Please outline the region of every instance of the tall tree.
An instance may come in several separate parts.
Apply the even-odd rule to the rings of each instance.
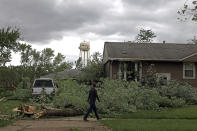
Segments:
[[[81,63],[82,59],[80,56],[77,60],[76,62],[75,60],[76,69],[77,69],[81,70],[82,68],[82,61]]]
[[[71,69],[72,67],[72,63],[70,63],[65,61],[65,56],[60,53],[58,53],[55,57],[53,61],[53,64],[54,72],[58,72],[62,71],[66,69]]]
[[[31,45],[24,44],[20,44],[19,46],[19,50],[21,55],[21,64],[24,66],[30,66],[31,65],[30,61],[31,63],[31,58],[33,51]]]
[[[152,39],[156,37],[156,36],[154,32],[152,30],[140,29],[140,32],[137,36],[135,41],[138,43],[150,43],[154,40]]]
[[[186,0],[186,1],[183,8],[178,11],[178,15],[179,14],[184,18],[177,18],[181,20],[186,20],[191,19],[193,21],[197,21],[197,0]]]
[[[189,43],[193,44],[197,44],[197,39],[195,35],[194,38],[190,40],[189,39]]]
[[[45,71],[45,73],[51,73],[53,69],[53,67],[52,60],[55,55],[54,56],[54,51],[50,48],[46,48],[42,50],[41,55],[41,64],[43,67],[43,71]]]
[[[88,62],[87,66],[81,69],[81,74],[80,72],[79,78],[81,81],[90,82],[99,81],[100,79],[100,78],[104,77],[104,66],[102,60],[103,58],[101,54],[102,53],[96,52],[91,56],[91,60]]]
[[[34,49],[32,49],[31,45],[23,44],[22,43],[19,47],[19,49],[21,53],[21,63],[23,71],[24,76],[27,76],[31,78],[40,77],[41,75],[45,75],[49,73],[57,72],[62,71],[66,69],[70,69],[72,68],[72,64],[68,62],[65,61],[65,56],[60,53],[58,53],[55,57],[54,52],[55,51],[50,48],[46,48],[44,49],[40,52]]]
[[[4,59],[3,64],[4,65],[5,65],[7,61],[11,60],[11,55],[12,51],[16,52],[18,48],[17,48],[19,43],[18,41],[20,38],[20,34],[19,29],[13,28],[15,29],[11,29],[11,27],[7,27],[6,29],[2,28],[4,29],[0,29],[0,59]]]

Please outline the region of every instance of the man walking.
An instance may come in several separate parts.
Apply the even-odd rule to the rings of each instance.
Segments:
[[[97,92],[98,91],[94,88],[96,88],[96,84],[93,84],[92,87],[89,92],[88,101],[90,105],[90,107],[88,111],[84,117],[84,121],[87,121],[87,118],[89,114],[92,110],[92,108],[95,113],[95,115],[98,121],[100,119],[97,112],[96,103],[95,105],[96,99],[100,102]]]

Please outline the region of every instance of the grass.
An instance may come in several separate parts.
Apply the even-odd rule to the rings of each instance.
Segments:
[[[83,131],[81,129],[77,128],[71,128],[70,131]]]
[[[10,117],[16,114],[15,112],[12,112],[12,109],[22,104],[23,102],[16,100],[6,100],[8,101],[4,101],[0,102],[0,115],[6,115],[8,115],[9,118],[5,118],[1,118],[1,116],[0,117],[0,127],[5,126],[13,122],[14,118],[11,118]]]
[[[126,119],[197,119],[197,105],[191,105],[193,106],[189,106],[180,108],[172,108],[164,109],[160,111],[140,111],[135,113],[131,113],[125,114],[118,116],[119,118]]]
[[[2,127],[8,125],[13,122],[13,120],[7,119],[0,119],[0,127]]]
[[[166,109],[159,111],[141,111],[134,113],[130,113],[124,114],[113,120],[102,120],[101,123],[102,123],[113,129],[113,131],[196,131],[197,129],[197,107],[196,105],[194,106],[189,106],[181,108]]]
[[[7,115],[13,114],[12,109],[19,106],[19,105],[23,104],[23,102],[16,100],[8,100],[6,101],[0,102],[0,114]]]
[[[104,124],[113,129],[113,131],[196,131],[197,129],[197,120],[193,120],[177,119],[120,119],[118,120],[108,120],[100,121]]]

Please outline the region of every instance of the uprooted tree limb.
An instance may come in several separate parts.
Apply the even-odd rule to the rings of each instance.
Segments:
[[[82,111],[78,111],[74,109],[65,110],[52,108],[51,109],[45,108],[47,107],[42,107],[42,109],[38,109],[38,107],[36,106],[31,106],[23,104],[23,105],[14,109],[13,110],[13,111],[18,112],[21,114],[26,115],[32,115],[36,118],[38,119],[39,118],[46,116],[62,116],[67,117],[81,115],[84,113]]]

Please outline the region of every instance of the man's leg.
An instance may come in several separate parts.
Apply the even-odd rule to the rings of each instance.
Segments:
[[[93,108],[93,104],[90,104],[90,109],[89,107],[88,111],[84,117],[84,120],[87,119],[87,118],[89,114],[92,110]]]
[[[96,118],[99,119],[100,119],[98,115],[97,109],[95,104],[94,103],[93,109],[95,113]]]

